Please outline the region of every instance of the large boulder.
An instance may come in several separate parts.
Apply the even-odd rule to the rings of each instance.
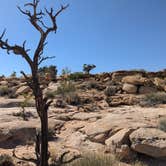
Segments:
[[[127,76],[123,77],[122,82],[125,83],[136,85],[144,85],[148,80],[144,77],[143,77],[140,75],[134,75],[132,76]]]
[[[4,80],[5,81],[1,81],[0,84],[0,85],[5,86],[9,85],[8,84],[8,81]]]
[[[122,90],[123,88],[123,92],[124,91],[127,93],[132,94],[136,94],[137,93],[137,89],[138,89],[136,85],[132,85],[132,84],[125,83],[123,86]]]
[[[129,128],[131,129],[127,128],[125,128],[119,131],[115,134],[106,140],[105,143],[107,146],[113,146],[111,145],[115,144],[119,146],[125,144],[129,144],[129,136],[133,131],[133,129]]]
[[[135,151],[140,153],[145,154],[152,157],[159,158],[166,158],[166,133],[158,129],[154,128],[140,128],[132,133],[129,137],[130,137],[131,144],[131,148]]]
[[[47,88],[46,87],[43,92],[44,94],[51,93],[55,93],[53,92],[57,91],[58,87],[59,87],[62,85],[59,83],[50,82]]]
[[[17,89],[16,94],[17,95],[18,95],[30,92],[31,90],[29,86],[21,86],[21,87]]]
[[[164,88],[166,85],[166,80],[156,77],[155,77],[153,82],[156,86],[158,88],[162,90],[164,90]]]

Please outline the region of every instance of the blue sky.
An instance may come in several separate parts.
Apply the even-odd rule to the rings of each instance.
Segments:
[[[58,27],[57,34],[51,34],[48,39],[49,44],[46,46],[45,55],[56,56],[55,59],[47,61],[42,65],[57,65],[60,73],[63,67],[68,67],[73,71],[82,71],[82,64],[87,63],[94,64],[98,67],[93,72],[107,72],[125,69],[144,69],[154,71],[166,68],[166,0],[41,0],[40,8],[45,6],[49,7],[54,5],[56,10],[60,3],[64,4],[69,3],[70,7],[57,19]],[[1,2],[0,11],[0,32],[2,32],[4,28],[7,28],[6,36],[11,44],[21,44],[26,38],[27,42],[27,47],[32,49],[31,53],[31,57],[39,38],[39,35],[24,16],[20,14],[16,7],[19,3],[20,7],[29,0],[6,0]],[[15,70],[18,74],[21,69],[29,73],[29,68],[25,61],[21,57],[13,55],[14,54],[7,55],[5,51],[0,50],[0,74],[10,75]]]

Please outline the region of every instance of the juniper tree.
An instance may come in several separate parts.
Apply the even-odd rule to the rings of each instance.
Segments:
[[[37,158],[39,158],[39,164],[37,165],[44,166],[48,166],[48,157],[49,159],[48,150],[48,109],[52,101],[50,100],[46,97],[44,97],[38,73],[39,65],[44,61],[52,57],[47,56],[43,56],[43,54],[44,48],[47,43],[46,41],[48,36],[51,32],[55,32],[56,34],[57,28],[56,18],[68,7],[68,5],[64,6],[62,6],[59,10],[55,12],[53,8],[49,10],[45,8],[44,10],[38,10],[38,8],[39,0],[32,0],[34,1],[28,3],[24,5],[24,7],[29,9],[25,9],[25,10],[18,6],[19,11],[24,15],[27,16],[32,26],[39,32],[40,36],[39,43],[38,41],[37,46],[32,56],[29,54],[30,49],[26,49],[26,41],[24,41],[22,45],[16,45],[18,44],[13,45],[9,44],[8,39],[4,39],[4,36],[6,31],[5,29],[0,37],[0,48],[6,50],[8,54],[12,51],[15,55],[19,55],[23,57],[26,61],[30,67],[31,71],[31,77],[30,77],[23,72],[24,71],[21,72],[25,78],[28,86],[31,88],[35,99],[35,103],[36,109],[40,119],[41,125],[41,145],[38,145],[38,151]],[[46,25],[46,23],[44,20],[44,16],[48,16],[51,22],[50,26]]]
[[[85,73],[86,74],[90,74],[90,71],[95,68],[97,67],[93,64],[84,64],[83,66],[83,70]]]

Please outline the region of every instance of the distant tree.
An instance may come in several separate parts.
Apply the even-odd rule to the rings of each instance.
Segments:
[[[32,76],[30,77],[23,72],[24,71],[21,72],[25,78],[27,82],[27,85],[32,89],[35,99],[35,103],[37,112],[39,116],[41,124],[41,137],[39,134],[37,137],[36,152],[36,156],[38,161],[37,165],[44,166],[48,166],[48,160],[49,156],[48,149],[48,109],[52,101],[48,99],[49,98],[43,96],[43,92],[41,88],[41,85],[38,72],[39,70],[39,65],[44,61],[53,57],[44,57],[43,54],[44,49],[48,35],[52,32],[56,33],[57,29],[57,25],[56,22],[57,16],[69,6],[61,6],[61,7],[55,14],[53,7],[49,10],[45,9],[45,11],[41,10],[38,10],[38,8],[39,0],[33,0],[33,1],[26,4],[25,3],[25,7],[29,7],[33,9],[29,10],[27,9],[25,10],[21,9],[23,8],[18,7],[21,13],[28,17],[28,19],[34,28],[39,32],[40,36],[40,38],[32,58],[29,53],[30,49],[26,49],[26,41],[23,42],[23,45],[12,45],[8,43],[8,40],[4,40],[5,30],[4,31],[0,37],[0,48],[4,49],[6,50],[8,54],[12,51],[14,54],[22,56],[26,61],[29,65],[31,70]],[[43,18],[47,15],[51,22],[50,26],[46,25],[46,23]]]
[[[9,76],[13,77],[16,77],[16,72],[14,70],[13,73]]]
[[[71,70],[67,67],[64,67],[66,68],[62,69],[62,75],[65,76],[63,75],[67,75],[71,74]]]
[[[97,67],[93,64],[84,64],[83,66],[83,70],[85,73],[86,74],[90,74],[90,71],[95,68]]]
[[[38,73],[39,71],[39,75],[42,77],[46,77],[45,78],[50,81],[55,81],[56,80],[57,72],[58,72],[56,66],[50,65],[52,66],[46,67],[48,66],[40,67]]]

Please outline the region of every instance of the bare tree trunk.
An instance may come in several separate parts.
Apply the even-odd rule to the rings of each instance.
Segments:
[[[42,89],[40,87],[39,79],[37,71],[39,70],[37,68],[33,68],[32,70],[33,82],[33,92],[35,95],[36,107],[38,114],[40,118],[41,124],[41,135],[40,156],[40,166],[48,166],[48,108],[46,107],[46,103],[44,101]]]
[[[43,110],[43,113],[41,119],[41,157],[40,155],[41,161],[40,166],[48,166],[48,117],[47,110]]]
[[[16,44],[15,45],[11,45],[9,44],[7,39],[3,40],[6,30],[4,30],[0,37],[0,48],[3,49],[7,50],[8,55],[11,51],[16,55],[20,55],[26,60],[29,65],[31,69],[32,75],[32,77],[28,77],[23,71],[21,72],[25,78],[27,82],[27,84],[32,90],[35,97],[36,110],[40,118],[41,123],[41,138],[39,138],[40,135],[37,135],[37,141],[36,150],[37,160],[39,160],[40,166],[48,166],[48,156],[49,158],[48,151],[48,109],[52,101],[48,101],[48,99],[47,98],[43,96],[43,93],[41,88],[41,84],[39,80],[38,73],[38,68],[40,64],[44,61],[54,57],[45,56],[47,57],[43,56],[43,54],[44,48],[47,43],[46,40],[48,36],[51,32],[56,32],[57,30],[56,18],[61,14],[61,12],[65,10],[69,5],[63,6],[62,4],[61,7],[58,11],[54,13],[54,11],[52,7],[49,11],[45,8],[44,12],[43,10],[38,11],[37,8],[40,1],[41,0],[33,0],[33,1],[24,5],[25,7],[29,7],[33,10],[23,10],[22,8],[18,7],[18,8],[22,14],[26,15],[29,19],[29,20],[32,25],[40,34],[40,39],[36,49],[35,49],[33,58],[30,57],[29,53],[30,49],[26,49],[25,46],[26,42],[25,40],[21,46]],[[47,26],[43,19],[46,15],[50,18],[51,22],[51,26]]]

